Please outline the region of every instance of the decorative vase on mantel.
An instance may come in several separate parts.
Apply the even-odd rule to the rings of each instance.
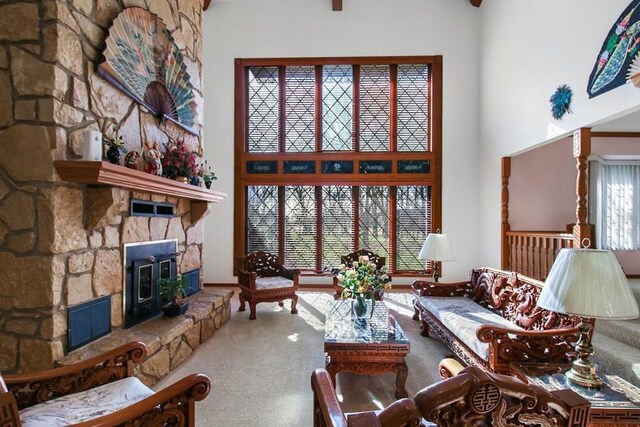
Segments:
[[[121,154],[120,148],[112,146],[107,150],[106,155],[106,156],[110,163],[114,164],[118,164]]]
[[[177,181],[186,184],[189,182],[189,178],[185,176],[178,176],[174,179]]]

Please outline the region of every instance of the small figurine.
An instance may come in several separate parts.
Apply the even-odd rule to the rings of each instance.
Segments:
[[[140,154],[136,151],[132,151],[128,152],[125,157],[125,166],[128,168],[132,169],[137,170],[138,168],[137,162],[140,157]]]
[[[162,174],[162,165],[161,161],[162,155],[158,148],[158,143],[156,142],[152,145],[146,140],[142,156],[144,161],[145,167],[146,172],[156,175],[161,176]]]

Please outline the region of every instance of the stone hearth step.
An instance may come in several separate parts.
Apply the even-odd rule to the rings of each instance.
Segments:
[[[217,330],[225,324],[231,317],[231,311],[230,300],[234,293],[232,290],[220,289],[205,289],[187,298],[189,305],[188,311],[182,316],[171,318],[166,318],[161,315],[127,329],[114,329],[110,334],[69,353],[62,359],[58,361],[58,365],[69,365],[112,349],[122,344],[133,341],[143,342],[148,347],[148,354],[146,359],[136,367],[136,376],[148,386],[153,386],[171,371],[177,368],[182,362]]]

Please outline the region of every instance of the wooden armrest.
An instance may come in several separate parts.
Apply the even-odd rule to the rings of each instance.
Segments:
[[[14,374],[5,376],[6,386],[14,394],[19,409],[21,409],[62,396],[82,391],[125,378],[133,375],[133,365],[140,362],[145,358],[147,351],[146,346],[140,342],[131,342],[83,361],[70,365],[38,372],[21,374]]]
[[[417,296],[467,296],[470,290],[470,283],[467,281],[443,283],[430,281],[416,280],[411,284],[413,292]]]
[[[312,373],[311,380],[311,384],[314,395],[314,417],[322,417],[324,423],[315,425],[325,425],[328,427],[347,427],[347,420],[341,408],[329,373],[324,369],[317,369]]]
[[[420,410],[414,401],[407,398],[403,398],[392,403],[378,414],[378,418],[381,426],[386,427],[418,426],[420,424],[422,417]]]
[[[254,272],[238,268],[238,279],[239,283],[253,288],[255,285],[255,279],[257,278],[257,274]]]
[[[290,280],[295,280],[295,278],[301,274],[300,270],[299,269],[289,268],[283,267],[281,274],[284,277]]]
[[[490,342],[499,335],[503,335],[510,334],[525,337],[546,337],[578,335],[580,331],[577,327],[560,329],[552,329],[540,331],[530,331],[513,328],[507,328],[489,325],[483,325],[477,328],[476,333],[479,340],[483,342]]]
[[[191,374],[154,394],[128,407],[116,412],[75,425],[72,427],[106,427],[128,423],[127,425],[170,425],[182,419],[185,423],[176,425],[189,425],[189,419],[193,419],[193,402],[203,400],[208,394],[211,388],[211,382],[205,374]],[[175,412],[180,411],[181,415]]]

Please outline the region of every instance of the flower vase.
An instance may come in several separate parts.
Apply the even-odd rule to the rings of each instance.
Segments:
[[[352,310],[354,315],[356,319],[366,319],[367,310],[368,306],[367,305],[366,299],[364,295],[356,295],[355,299],[352,302]]]
[[[119,162],[120,157],[121,153],[118,147],[110,147],[107,151],[106,156],[110,163],[114,164],[118,164]]]

